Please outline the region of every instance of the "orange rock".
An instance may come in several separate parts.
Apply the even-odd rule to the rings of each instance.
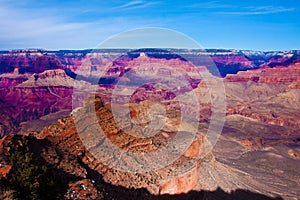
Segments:
[[[160,194],[169,194],[173,195],[177,194],[186,193],[194,189],[196,186],[198,182],[198,173],[197,168],[194,168],[194,169],[188,172],[182,176],[176,177],[162,185],[160,189]]]
[[[185,152],[184,155],[185,156],[191,158],[196,158],[200,155],[201,151],[201,147],[203,143],[204,137],[204,135],[201,136],[192,142],[192,143]]]
[[[131,109],[130,114],[131,119],[136,120],[138,118],[139,112],[136,110],[132,110]]]
[[[300,159],[300,157],[299,153],[294,150],[290,149],[288,152],[289,156],[294,159]]]
[[[10,171],[12,167],[10,165],[2,164],[0,162],[0,173],[1,175],[0,176],[4,177],[8,176],[7,175]]]
[[[252,142],[246,139],[247,140],[242,140],[240,143],[241,145],[252,148],[253,144]]]

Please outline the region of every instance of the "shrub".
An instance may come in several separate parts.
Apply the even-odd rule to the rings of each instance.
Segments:
[[[16,198],[16,191],[10,189],[8,190],[0,190],[0,199],[3,200],[15,200]]]
[[[11,155],[11,162],[12,168],[7,178],[12,186],[18,191],[18,197],[21,199],[61,199],[66,188],[66,184],[62,181],[62,179],[55,174],[53,170],[51,170],[45,165],[39,164],[35,158],[34,160],[33,154],[28,152],[26,153],[19,151],[17,151]]]

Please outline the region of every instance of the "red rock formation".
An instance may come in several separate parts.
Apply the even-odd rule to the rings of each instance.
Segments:
[[[42,156],[43,160],[55,168],[61,170],[83,180],[78,182],[71,184],[66,197],[70,198],[72,193],[80,198],[81,194],[97,195],[98,193],[93,186],[93,182],[86,179],[95,180],[102,179],[115,186],[112,193],[116,193],[121,192],[117,186],[136,189],[143,188],[153,194],[177,194],[186,193],[192,190],[215,190],[218,186],[228,192],[237,188],[244,188],[267,193],[271,191],[268,187],[255,181],[252,177],[236,169],[233,169],[216,161],[211,153],[204,157],[193,162],[194,158],[202,153],[201,148],[206,139],[202,133],[197,133],[198,137],[194,138],[190,147],[183,152],[179,159],[161,169],[151,171],[144,173],[139,173],[117,170],[114,166],[105,164],[102,159],[96,159],[93,149],[100,148],[105,148],[97,141],[102,141],[93,120],[92,110],[96,108],[96,113],[98,122],[96,124],[100,125],[104,131],[105,136],[104,140],[109,140],[119,147],[129,152],[149,153],[156,150],[159,146],[164,145],[174,137],[174,131],[167,129],[161,130],[165,133],[159,133],[149,138],[137,138],[126,133],[131,129],[134,131],[139,132],[138,128],[126,126],[132,122],[127,121],[125,117],[121,117],[123,130],[117,127],[111,112],[103,103],[100,97],[91,95],[82,108],[73,112],[71,116],[59,120],[57,124],[46,127],[40,132],[35,133],[35,137],[30,136],[10,135],[0,142],[0,154],[7,156],[16,148],[24,149],[28,148]],[[128,164],[129,167],[133,167],[138,164],[126,157],[121,157],[121,161]],[[105,154],[105,158],[110,158],[114,159],[115,152],[110,152],[110,154]],[[165,154],[161,159],[169,159],[170,154]],[[262,143],[259,139],[248,144],[251,144]],[[179,116],[170,113],[169,117],[177,118]],[[82,135],[82,130],[87,130],[86,135]],[[134,107],[138,109],[141,104]],[[83,189],[88,187],[90,191]],[[188,135],[187,131],[183,136]],[[288,152],[292,156],[295,154]],[[88,142],[91,146],[87,145]]]
[[[94,157],[86,148],[93,152],[92,147],[83,146],[82,140],[86,146],[88,140],[93,143],[97,142],[100,138],[94,138],[93,135],[96,136],[96,132],[89,133],[90,137],[88,138],[81,134],[80,135],[81,140],[78,140],[79,136],[77,134],[78,127],[81,131],[80,124],[75,126],[72,118],[65,118],[56,125],[47,127],[36,136],[40,139],[46,138],[55,143],[58,147],[66,150],[75,156],[79,156],[82,161],[92,169],[96,171],[103,176],[104,180],[113,184],[123,186],[129,188],[147,188],[152,194],[177,194],[189,192],[191,190],[197,188],[198,179],[199,177],[196,165],[192,166],[190,170],[180,173],[178,171],[182,165],[189,166],[191,161],[189,158],[194,158],[199,156],[200,152],[197,148],[201,148],[204,138],[203,136],[195,139],[192,145],[178,161],[165,168],[145,173],[122,172],[110,167]],[[81,112],[80,117],[84,126],[91,127],[93,122],[88,114],[90,111],[90,106],[96,106],[100,125],[105,132],[107,138],[117,146],[123,149],[126,149],[132,152],[150,152],[157,149],[158,142],[162,142],[160,134],[150,138],[135,138],[118,129],[111,116],[111,112],[103,105],[102,100],[98,101],[99,97],[98,97],[94,100],[94,98],[89,99],[84,108],[77,112]],[[123,158],[125,163],[128,162],[129,166],[133,166],[137,163],[133,163],[130,159]],[[93,104],[94,101],[99,103]],[[172,135],[171,133],[167,133],[168,135]]]
[[[74,51],[64,51],[50,52],[39,50],[19,50],[21,51],[0,52],[0,96],[0,100],[6,104],[8,108],[14,107],[13,112],[9,109],[2,111],[3,115],[8,115],[9,118],[13,118],[16,122],[10,122],[0,128],[3,135],[12,131],[19,122],[38,118],[46,114],[63,109],[70,109],[71,105],[72,85],[74,81],[60,69],[68,69],[79,74],[86,76],[93,76],[97,78],[105,72],[108,77],[113,79],[119,76],[119,78],[129,72],[133,76],[127,84],[139,84],[138,80],[144,80],[143,74],[149,72],[151,76],[146,75],[151,82],[158,83],[164,81],[172,74],[173,80],[168,80],[170,90],[161,89],[159,90],[155,89],[154,85],[148,85],[140,87],[131,98],[132,102],[138,102],[146,100],[168,100],[172,99],[179,94],[187,92],[196,87],[199,82],[198,71],[203,69],[197,65],[196,60],[203,55],[211,56],[213,60],[217,63],[219,70],[224,69],[229,69],[228,73],[255,67],[259,67],[257,63],[264,64],[265,68],[251,71],[241,72],[237,75],[228,75],[224,81],[244,82],[248,80],[260,83],[276,83],[280,82],[285,83],[299,82],[299,66],[284,67],[290,62],[296,62],[299,52],[295,51],[291,52],[276,52],[272,53],[254,52],[226,51],[191,52],[187,52],[175,51],[170,53],[182,55],[188,58],[191,62],[187,62],[183,59],[178,57],[168,57],[170,54],[162,54],[158,52],[150,52],[144,53],[139,56],[138,51],[135,56],[117,50],[108,52]],[[209,118],[209,108],[205,108],[202,113],[201,117],[204,121]],[[282,64],[281,68],[268,69],[268,63],[274,63],[278,63],[272,67]],[[191,84],[187,87],[177,87],[179,82],[187,82]],[[274,123],[282,123],[281,119],[273,119]],[[160,66],[168,66],[168,70],[162,70]],[[109,94],[104,101],[110,101]],[[44,86],[42,87],[29,88],[29,86]],[[106,90],[111,91],[110,84]],[[24,73],[23,75],[17,74],[17,72]],[[197,67],[192,66],[193,61]],[[46,71],[49,69],[54,69],[54,71]],[[293,83],[290,87],[296,87]],[[25,88],[15,87],[18,85]],[[203,108],[209,106],[207,103]],[[119,56],[123,53],[126,56]],[[33,76],[32,77],[32,73],[37,73]],[[188,76],[182,76],[183,73]]]
[[[300,125],[299,114],[299,95],[298,83],[300,79],[300,63],[295,63],[287,67],[271,68],[252,70],[241,72],[235,75],[227,75],[224,80],[225,87],[227,95],[227,100],[228,106],[227,111],[227,115],[238,114],[258,120],[265,123],[283,126],[292,126],[296,127]]]
[[[227,81],[238,82],[248,81],[249,80],[262,83],[278,83],[282,82],[287,83],[296,82],[300,80],[300,63],[296,63],[286,67],[269,68],[252,70],[242,71],[238,72],[236,75],[230,74],[225,77],[226,82]]]

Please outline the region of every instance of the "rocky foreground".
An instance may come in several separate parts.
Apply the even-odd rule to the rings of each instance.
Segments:
[[[15,151],[32,152],[44,163],[52,168],[64,177],[70,184],[64,198],[96,199],[107,195],[107,198],[126,199],[138,198],[149,199],[172,199],[176,198],[183,199],[190,198],[197,199],[216,198],[239,199],[244,196],[248,198],[267,199],[281,195],[293,198],[293,193],[281,190],[277,191],[261,182],[254,176],[242,170],[216,160],[212,151],[200,160],[199,156],[206,142],[204,134],[198,133],[191,144],[175,162],[160,169],[141,173],[117,170],[109,164],[103,164],[101,160],[111,159],[115,161],[113,152],[102,155],[106,158],[96,159],[92,154],[99,151],[93,144],[98,144],[98,148],[105,149],[105,146],[99,146],[99,142],[106,143],[102,140],[109,140],[119,147],[130,152],[139,152],[144,153],[156,150],[165,142],[170,141],[175,132],[165,129],[151,138],[141,139],[126,134],[116,126],[110,109],[105,106],[100,97],[90,96],[84,107],[75,112],[80,112],[80,121],[76,128],[74,114],[69,117],[59,120],[57,124],[45,128],[40,132],[36,132],[29,135],[8,135],[2,139],[0,144],[1,156],[10,157]],[[99,124],[106,134],[103,138],[97,137],[98,133],[90,110],[95,107]],[[126,165],[133,168],[140,163],[135,162],[139,159],[124,156],[120,158]],[[188,129],[183,133],[182,138],[189,134]],[[148,160],[148,165],[154,165],[155,161]],[[82,143],[92,143],[89,148]],[[79,133],[84,129],[89,129],[86,133]],[[234,147],[243,149],[244,144]],[[9,173],[2,170],[3,175]],[[188,197],[182,194],[191,194]],[[263,192],[266,196],[258,194]],[[170,155],[165,155],[166,159]],[[277,169],[279,174],[281,169]],[[193,191],[203,191],[198,193]]]
[[[46,127],[41,131],[23,135],[8,135],[1,140],[1,153],[6,159],[16,150],[33,152],[45,163],[61,173],[70,183],[69,188],[65,195],[70,198],[96,198],[105,195],[111,198],[123,199],[142,198],[146,199],[165,198],[193,198],[197,199],[210,198],[240,199],[244,195],[246,199],[264,199],[279,197],[286,199],[296,199],[299,194],[298,188],[300,175],[298,170],[300,166],[299,159],[299,128],[293,123],[288,123],[290,118],[279,112],[275,114],[287,124],[273,122],[273,117],[269,120],[270,110],[274,107],[263,107],[269,111],[268,113],[261,109],[255,116],[266,116],[266,118],[249,116],[237,112],[227,114],[226,121],[222,134],[215,148],[204,156],[200,156],[205,152],[205,146],[210,144],[205,135],[207,128],[205,121],[200,126],[187,149],[183,148],[181,153],[174,162],[156,170],[146,171],[142,173],[137,170],[136,166],[154,166],[157,162],[152,159],[144,160],[142,156],[150,152],[154,152],[162,146],[167,145],[179,133],[181,141],[175,144],[179,145],[192,135],[194,126],[179,126],[180,112],[173,108],[167,110],[167,118],[165,126],[157,133],[148,137],[138,137],[143,131],[132,125],[132,121],[125,120],[129,117],[121,114],[129,114],[131,118],[147,124],[147,117],[138,118],[138,116],[145,116],[153,103],[148,101],[130,105],[131,113],[122,112],[123,106],[118,106],[121,118],[115,119],[111,110],[112,105],[103,102],[100,96],[91,95],[85,102],[83,107],[73,112],[69,117],[58,120],[57,124]],[[122,155],[110,150],[110,146],[106,146],[105,141],[111,141],[115,146],[128,152],[138,153],[131,156]],[[202,97],[208,94],[201,92],[205,86],[200,86],[194,90]],[[257,100],[247,102],[254,108],[258,105]],[[164,159],[171,158],[174,153],[170,150],[169,154],[164,154]],[[237,99],[232,99],[228,106],[233,106]],[[283,92],[290,92],[290,83]],[[293,106],[293,101],[288,101],[292,103],[286,105],[286,109]],[[97,157],[97,153],[103,151],[101,157]],[[126,167],[116,169],[118,165]],[[175,148],[180,150],[180,145]],[[101,134],[100,126],[104,134]],[[133,157],[137,154],[141,157]],[[297,110],[297,106],[292,109]]]

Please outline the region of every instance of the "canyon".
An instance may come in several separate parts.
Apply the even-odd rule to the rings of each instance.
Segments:
[[[71,184],[66,196],[70,196],[76,184],[88,186],[95,197],[103,188],[112,199],[130,199],[134,198],[153,199],[160,199],[186,198],[189,194],[192,199],[202,199],[203,195],[213,198],[238,199],[247,194],[255,199],[297,199],[300,194],[300,161],[300,51],[268,52],[226,50],[142,49],[131,51],[123,49],[105,50],[96,50],[68,51],[20,50],[0,52],[0,148],[1,162],[9,166],[9,157],[16,151],[31,151],[48,166],[63,172]],[[211,123],[221,127],[216,139],[210,136]],[[4,174],[8,173],[0,167],[0,172]]]
[[[104,50],[62,51],[24,50],[4,51],[0,52],[0,103],[5,105],[5,109],[1,109],[1,116],[7,119],[5,124],[1,121],[0,130],[0,135],[3,136],[12,132],[16,132],[21,122],[38,119],[43,116],[62,110],[71,110],[72,91],[74,87],[74,79],[79,82],[77,86],[81,84],[80,81],[85,81],[91,84],[105,84],[104,91],[109,90],[109,85],[119,76],[131,70],[132,66],[145,62],[149,62],[153,65],[157,64],[173,66],[174,72],[180,75],[183,71],[188,72],[185,78],[192,86],[196,88],[201,79],[195,70],[202,70],[204,64],[210,73],[222,77],[226,77],[227,80],[234,79],[230,74],[235,74],[242,71],[257,69],[271,69],[275,67],[286,67],[299,60],[299,51],[281,52],[228,51],[224,50],[209,50],[205,51],[189,50],[171,50],[159,51],[154,49],[146,50],[147,57],[151,60],[139,57],[142,50],[131,51],[125,50]],[[246,75],[241,74],[237,79],[243,79]],[[275,82],[284,82],[284,80],[268,80]],[[156,75],[152,81],[160,81]],[[156,70],[149,67],[147,71]],[[258,78],[252,75],[253,80]],[[142,67],[135,71],[141,71]],[[130,78],[136,81],[139,77],[135,79]],[[136,74],[131,73],[133,77]],[[296,74],[293,79],[297,78]],[[82,87],[89,87],[85,85]]]

